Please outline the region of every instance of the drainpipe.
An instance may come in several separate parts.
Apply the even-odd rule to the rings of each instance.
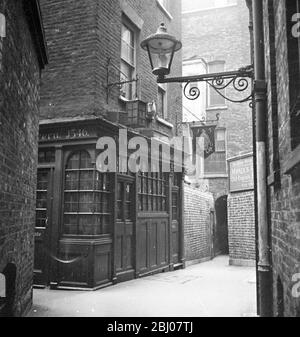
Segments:
[[[256,181],[257,193],[258,243],[258,263],[257,268],[258,280],[259,313],[261,317],[268,317],[272,316],[272,270],[270,260],[270,244],[268,218],[267,185],[266,151],[267,123],[267,89],[265,77],[264,33],[263,18],[263,1],[259,0],[252,0],[253,16],[254,42],[254,69],[255,73],[254,88],[254,95],[256,119],[256,157],[257,177]]]

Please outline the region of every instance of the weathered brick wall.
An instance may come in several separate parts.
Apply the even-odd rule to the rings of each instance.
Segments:
[[[255,238],[255,224],[254,201],[254,191],[250,191],[246,192],[231,193],[228,198],[228,228],[229,246],[230,264],[238,264],[244,262],[238,260],[250,260],[255,261],[256,257]]]
[[[300,186],[299,167],[294,168],[293,172],[288,174],[285,170],[286,164],[288,159],[293,156],[291,149],[290,114],[289,83],[289,77],[287,53],[286,3],[282,0],[270,1],[264,0],[264,7],[265,35],[266,71],[268,85],[269,149],[269,202],[271,222],[272,254],[273,276],[274,316],[278,311],[278,299],[277,288],[278,280],[282,281],[284,296],[284,312],[285,316],[300,316],[300,300],[293,297],[292,292],[293,283],[292,279],[293,275],[300,272]],[[273,133],[274,129],[278,131],[278,139],[279,147],[278,154],[274,151],[273,142]],[[272,46],[272,32],[270,35],[270,21],[274,18],[275,34],[274,42],[276,47]],[[273,171],[273,161],[277,154],[279,157],[279,165],[276,172]],[[278,116],[277,118],[271,102],[277,99]],[[277,78],[276,89],[276,98],[271,88],[274,84],[274,74]],[[273,127],[273,123],[277,123],[277,128]]]
[[[214,179],[209,179],[208,182],[208,188],[209,192],[213,194],[215,200],[219,199],[219,198],[228,194],[229,184],[228,179],[226,178],[216,178]]]
[[[211,231],[212,233],[211,212],[214,207],[214,203],[212,194],[203,192],[186,184],[184,185],[184,205],[185,203],[184,212],[184,229],[185,251],[185,256],[187,261],[198,260],[203,260],[212,256],[212,242]]]
[[[140,42],[147,36],[155,32],[161,22],[165,23],[169,31],[180,39],[181,35],[181,2],[177,0],[172,1],[171,11],[172,19],[159,7],[156,0],[86,0],[82,1],[70,0],[42,0],[41,2],[50,57],[48,67],[43,76],[41,96],[41,119],[83,116],[90,115],[103,115],[112,118],[112,111],[121,111],[125,108],[119,99],[119,91],[117,87],[113,87],[107,103],[106,87],[107,75],[107,62],[109,57],[115,66],[120,67],[121,41],[121,28],[122,12],[128,15],[133,15],[128,19],[140,21],[141,29],[138,39],[137,66],[137,72],[140,79],[140,99],[148,102],[157,101],[157,88],[156,77],[152,75],[148,54],[139,47]],[[174,84],[169,86],[168,105],[168,120],[176,126],[176,122],[181,121],[181,89],[179,85]],[[181,52],[174,59],[172,75],[181,75]],[[119,76],[109,78],[114,82],[119,81]]]
[[[10,263],[15,265],[17,273],[15,295],[13,303],[13,310],[15,315],[20,315],[26,312],[31,305],[32,297],[33,255],[35,215],[35,201],[38,137],[38,88],[40,78],[39,67],[34,47],[22,7],[22,1],[16,0],[6,1],[5,15],[7,22],[7,37],[3,39],[0,73],[0,273]],[[3,10],[4,1],[0,0],[0,10]]]
[[[225,7],[198,11],[187,13],[183,13],[183,40],[184,44],[183,51],[183,59],[187,60],[195,58],[201,58],[207,63],[214,61],[225,61],[225,71],[236,70],[252,63],[251,62],[249,24],[249,12],[245,1],[238,0],[236,6]],[[235,157],[243,153],[247,153],[252,151],[253,142],[252,137],[252,113],[248,103],[240,104],[233,103],[226,101],[226,108],[207,108],[206,113],[208,119],[215,119],[217,113],[220,113],[220,120],[217,126],[226,128],[227,136],[227,158]],[[208,178],[208,191],[214,194],[214,199],[217,200],[221,197],[229,195],[229,186],[227,176],[220,177]],[[231,88],[226,89],[226,95],[232,99],[238,100],[250,94],[250,87],[246,93],[241,93]],[[231,235],[228,239],[231,247],[237,247],[243,244],[245,240],[244,235]],[[236,215],[232,214],[231,217],[241,218],[239,212],[239,207],[235,206],[230,212],[237,211]],[[184,1],[191,2],[191,0],[183,0],[183,8],[185,8]],[[251,251],[255,244],[254,240],[251,244]],[[244,207],[242,199],[241,208]],[[245,226],[248,226],[247,220]]]

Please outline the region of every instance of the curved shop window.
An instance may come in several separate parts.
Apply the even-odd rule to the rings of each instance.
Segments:
[[[64,198],[64,219],[63,234],[68,235],[75,235],[92,236],[106,234],[110,234],[110,217],[111,215],[109,207],[110,194],[110,187],[108,174],[104,174],[97,171],[95,165],[92,161],[90,155],[87,151],[79,151],[72,154],[69,158],[65,169]]]

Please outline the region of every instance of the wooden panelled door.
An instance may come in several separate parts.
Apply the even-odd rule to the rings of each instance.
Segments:
[[[118,178],[117,189],[116,232],[116,270],[117,282],[123,282],[134,278],[134,233],[135,211],[135,197],[134,184],[133,180]]]
[[[39,169],[37,177],[37,189],[36,212],[35,239],[34,266],[34,286],[48,286],[49,276],[50,255],[49,252],[49,230],[51,227],[52,194],[53,188],[53,169],[51,168]]]

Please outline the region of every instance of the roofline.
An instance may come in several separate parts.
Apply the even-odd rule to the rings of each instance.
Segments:
[[[48,63],[48,54],[46,41],[42,17],[39,0],[23,0],[23,6],[27,19],[30,31],[32,35],[40,67],[42,70]]]

